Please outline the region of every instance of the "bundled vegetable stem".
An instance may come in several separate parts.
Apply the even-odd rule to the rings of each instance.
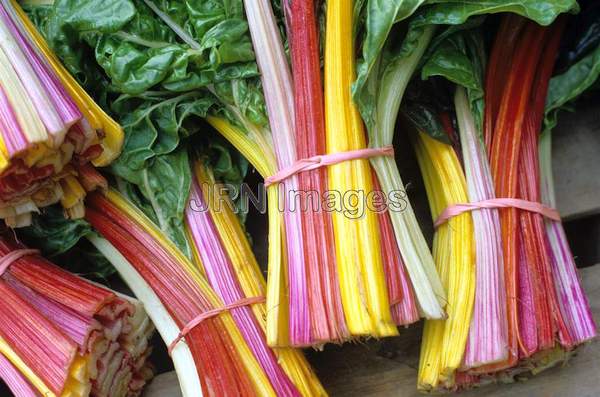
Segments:
[[[304,194],[300,197],[302,208],[302,221],[306,269],[312,338],[314,343],[345,340],[349,337],[341,301],[339,281],[336,265],[335,241],[331,216],[321,208],[321,201],[328,184],[327,171],[324,167],[315,170],[298,173],[299,188]],[[292,69],[294,76],[294,90],[296,153],[298,160],[324,154],[326,150],[323,90],[321,79],[320,53],[316,10],[314,2],[310,1],[293,1],[285,8],[288,27],[288,38],[291,50]],[[308,195],[317,194],[316,200]]]
[[[24,395],[125,396],[140,396],[144,384],[152,377],[152,371],[147,362],[151,349],[148,343],[154,328],[149,321],[142,305],[136,300],[118,294],[60,269],[37,255],[35,250],[28,250],[6,237],[1,237],[0,246],[5,271],[0,280],[0,285],[4,298],[1,309],[4,321],[0,325],[0,372],[13,391],[23,390]]]
[[[210,213],[206,211],[195,211],[189,208],[186,212],[186,222],[198,262],[203,266],[202,270],[210,284],[226,305],[234,304],[241,301],[245,298],[233,272],[233,266],[222,244]],[[298,395],[298,392],[278,364],[274,353],[268,348],[265,337],[249,305],[230,310],[233,318],[247,343],[271,382],[274,390],[278,395]],[[190,199],[201,208],[207,208],[199,182],[195,180],[192,184]]]
[[[58,61],[17,4],[8,0],[0,2],[0,61],[0,124],[1,128],[0,157],[0,215],[11,227],[26,226],[31,222],[31,213],[38,209],[60,201],[68,217],[79,218],[83,216],[83,198],[86,192],[78,178],[78,167],[90,162],[97,166],[106,166],[119,155],[123,139],[123,133],[119,126],[104,113],[74,81]]]
[[[391,315],[384,272],[377,215],[364,202],[366,206],[363,217],[350,220],[345,214],[338,212],[332,213],[340,289],[347,325],[351,334],[356,335],[390,336],[397,334]],[[327,153],[336,153],[366,148],[365,134],[358,110],[352,101],[350,90],[355,75],[353,41],[353,6],[346,2],[329,2],[327,6],[325,49],[325,103],[326,145]],[[367,159],[358,159],[333,165],[328,168],[330,190],[342,192],[354,191],[371,192],[373,188],[371,171]]]
[[[505,360],[508,354],[507,347],[507,323],[505,307],[502,243],[498,210],[493,209],[482,209],[472,213],[475,243],[476,277],[476,290],[474,308],[464,360],[464,367],[472,368]],[[457,87],[454,98],[462,151],[469,201],[474,202],[495,198],[493,183],[484,147],[471,112],[465,88]]]
[[[86,218],[111,244],[107,244],[97,239],[91,239],[97,248],[107,256],[138,296],[147,296],[154,301],[157,296],[161,303],[157,314],[150,312],[151,316],[164,316],[163,304],[170,320],[157,324],[163,338],[170,336],[168,344],[178,339],[180,332],[198,316],[223,305],[204,277],[194,265],[178,251],[170,241],[166,240],[151,222],[134,207],[116,193],[109,190],[107,197],[97,194],[89,199]],[[186,385],[181,388],[191,395],[252,395],[256,394],[272,395],[273,389],[228,312],[223,312],[196,325],[173,348],[173,356],[176,361],[193,359],[192,363],[179,361],[175,366],[180,371],[180,381]],[[193,377],[189,372],[195,368],[197,372]],[[115,247],[122,256],[115,256]],[[202,390],[196,389],[201,384]]]
[[[238,219],[232,210],[232,203],[219,195],[216,181],[208,163],[206,159],[197,161],[194,167],[195,180],[192,186],[191,200],[206,212],[198,212],[189,208],[186,212],[186,222],[193,245],[210,283],[223,299],[225,303],[233,303],[256,297],[264,297],[265,289],[265,282],[247,241]],[[269,349],[266,344],[265,332],[265,304],[255,303],[240,314],[249,316],[243,324],[233,312],[235,319],[270,380],[277,394],[294,395],[299,393],[305,396],[326,394],[299,350],[287,347]],[[229,288],[224,288],[226,282]]]
[[[461,366],[469,334],[469,330],[475,298],[476,285],[475,252],[473,245],[473,223],[470,214],[465,213],[452,218],[438,227],[434,236],[433,255],[443,284],[447,292],[448,300],[446,308],[448,316],[447,320],[427,320],[425,324],[418,377],[418,388],[424,390],[431,390],[443,385],[451,388],[455,381],[455,371]],[[458,157],[451,146],[438,141],[420,131],[416,143],[417,158],[422,171],[433,218],[437,218],[445,208],[453,204],[467,202],[467,186]]]
[[[409,201],[407,201],[407,207],[402,211],[395,210],[389,211],[400,252],[407,267],[421,309],[425,318],[440,318],[444,317],[443,306],[445,294],[435,270],[434,263]],[[370,147],[381,147],[392,144],[395,129],[396,121],[404,91],[425,51],[435,30],[434,26],[428,26],[419,37],[416,45],[408,57],[393,60],[386,68],[379,86],[380,91],[376,99],[376,117],[374,122],[368,125]],[[374,157],[369,160],[376,171],[384,193],[389,197],[393,192],[404,191],[404,186],[397,166],[393,158],[383,157]]]
[[[293,84],[271,5],[268,0],[245,0],[244,2],[249,28],[255,48],[261,49],[257,54],[257,63],[262,74],[262,83],[273,141],[273,146],[279,169],[291,166],[296,161],[296,147],[294,131],[294,117]],[[279,186],[283,194],[284,205],[285,234],[289,300],[289,340],[292,345],[303,346],[312,344],[309,296],[305,260],[305,248],[302,233],[302,220],[300,211],[290,209],[288,200],[292,192],[299,191],[298,176],[292,176]]]

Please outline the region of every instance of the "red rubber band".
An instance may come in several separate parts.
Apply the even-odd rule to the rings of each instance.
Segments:
[[[290,166],[283,169],[271,176],[266,178],[264,183],[266,187],[275,183],[280,182],[298,173],[316,169],[325,166],[332,165],[347,161],[359,159],[365,159],[380,156],[394,157],[394,148],[390,145],[379,148],[368,148],[336,153],[315,156],[308,158],[299,160]]]
[[[31,255],[35,255],[40,253],[40,251],[36,249],[19,249],[15,250],[0,258],[0,276],[2,276],[14,262],[21,258],[25,256]]]
[[[240,299],[239,301],[213,309],[200,314],[193,319],[180,331],[178,335],[168,346],[168,352],[170,356],[172,351],[179,342],[197,326],[206,320],[214,317],[224,312],[237,308],[259,303],[265,302],[265,296],[260,297],[252,297]]]
[[[450,219],[465,212],[481,209],[514,208],[541,214],[545,217],[557,221],[561,221],[560,216],[557,210],[549,207],[537,202],[533,202],[525,200],[513,198],[495,198],[472,203],[455,204],[446,208],[435,221],[434,227],[438,227]]]

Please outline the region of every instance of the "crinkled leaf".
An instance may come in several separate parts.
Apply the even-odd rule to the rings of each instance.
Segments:
[[[192,92],[165,99],[163,95],[152,96],[148,95],[139,98],[125,95],[115,102],[113,109],[120,116],[120,121],[125,131],[125,141],[121,155],[111,166],[113,173],[136,185],[141,183],[141,171],[149,167],[156,156],[173,152],[179,146],[181,138],[189,136],[196,132],[199,123],[187,120],[192,116],[205,117],[209,109],[214,103],[214,99],[210,96],[197,92]],[[133,107],[141,101],[138,108]]]
[[[243,5],[241,1],[212,1],[203,3],[195,1],[156,2],[156,6],[181,25],[191,39],[199,43],[199,49],[191,48],[162,20],[142,1],[111,0],[108,5],[103,0],[86,0],[83,9],[77,8],[76,0],[58,0],[48,18],[46,36],[61,58],[65,56],[79,58],[79,48],[86,45],[94,50],[97,63],[102,67],[119,92],[135,95],[151,89],[161,88],[172,91],[183,92],[202,88],[214,83],[232,79],[253,77],[258,75],[247,24],[243,17]],[[89,10],[104,8],[108,11],[91,15]],[[123,9],[116,17],[109,14],[115,9]]]
[[[100,105],[106,107],[107,101],[108,82],[109,80],[103,72],[101,67],[95,62],[93,48],[79,44],[78,34],[72,32],[72,28],[59,26],[59,19],[55,17],[53,8],[45,5],[35,7],[24,6],[24,10],[27,12],[29,17],[51,46],[56,55],[60,58],[63,64],[78,81],[94,98]]]
[[[116,32],[129,22],[134,16],[136,12],[133,2],[129,0],[56,0],[54,3],[54,11],[63,26],[68,26],[79,32],[96,32],[105,33]]]

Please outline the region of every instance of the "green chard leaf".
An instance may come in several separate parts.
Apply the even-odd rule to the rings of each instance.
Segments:
[[[152,164],[153,159],[157,156],[171,153],[180,145],[181,139],[194,134],[198,129],[198,123],[188,119],[192,116],[205,117],[209,109],[214,103],[213,98],[200,92],[191,92],[169,97],[159,94],[149,94],[138,97],[123,95],[113,104],[113,112],[119,116],[120,122],[125,131],[125,140],[122,154],[111,166],[113,173],[135,184],[140,184],[140,172]]]
[[[567,12],[579,12],[579,7],[576,0],[496,0],[427,0],[428,7],[424,7],[416,17],[414,23],[421,26],[432,24],[439,24],[456,25],[465,23],[469,17],[477,15],[491,14],[505,12],[515,13],[532,20],[544,26],[551,24],[559,14]]]
[[[563,73],[552,78],[549,84],[545,108],[545,131],[553,129],[556,125],[558,112],[562,109],[566,109],[572,101],[595,84],[600,76],[600,46],[598,46],[587,55],[571,66]]]
[[[192,177],[189,158],[186,148],[180,148],[174,152],[156,157],[150,166],[145,168],[141,173],[141,182],[138,187],[145,199],[152,207],[158,226],[188,257],[192,256],[191,249],[188,245],[183,218],[188,199]]]
[[[240,199],[240,186],[247,174],[249,165],[248,161],[238,152],[222,136],[216,135],[209,138],[209,141],[195,147],[199,148],[195,152],[195,158],[210,168],[217,183],[225,184],[229,190],[229,194],[237,211],[235,212],[243,224],[248,213],[240,210]]]
[[[44,209],[43,216],[34,216],[31,226],[18,229],[20,236],[27,242],[36,241],[35,246],[41,250],[43,254],[51,257],[65,253],[70,249],[83,237],[93,232],[91,226],[84,220],[69,220],[65,219],[63,212],[58,206],[52,206]]]
[[[39,6],[28,10],[57,54],[85,87],[112,99],[99,102],[124,127],[125,140],[122,154],[110,167],[118,188],[123,193],[143,211],[190,257],[191,252],[187,244],[183,224],[183,214],[188,197],[192,177],[188,155],[192,135],[207,136],[204,146],[214,152],[216,170],[219,178],[240,184],[248,165],[229,152],[231,147],[212,142],[214,138],[210,128],[199,120],[210,114],[224,116],[240,125],[239,117],[258,126],[268,125],[261,85],[242,0],[181,1],[153,0],[86,0],[81,8],[73,0],[56,0],[53,7]],[[90,13],[93,9],[103,10],[98,14]]]
[[[426,132],[429,135],[435,139],[447,144],[452,144],[434,109],[419,103],[411,103],[409,102],[403,107],[402,112],[405,117],[420,131]]]
[[[33,217],[31,226],[17,229],[18,238],[29,246],[35,247],[41,250],[43,255],[59,265],[75,273],[94,278],[104,280],[116,271],[112,266],[91,244],[86,244],[84,237],[94,233],[90,224],[83,220],[70,220],[65,218],[62,209],[57,206],[52,206],[43,209],[43,213]]]
[[[461,30],[445,37],[426,61],[421,72],[422,79],[426,79],[433,76],[441,76],[454,83],[466,88],[471,108],[480,133],[482,132],[483,114],[484,103],[483,98],[483,77],[485,66],[485,54],[482,35],[479,28],[467,30]]]
[[[395,24],[407,18],[425,1],[423,0],[363,0],[355,10],[356,20],[364,23],[365,32],[362,41],[362,59],[359,60],[357,68],[357,78],[353,86],[353,96],[366,123],[371,126],[375,124],[376,112],[375,106],[378,88],[376,83],[380,77],[379,71],[383,71],[385,67],[381,63],[381,54]],[[396,38],[398,32],[392,35]],[[394,54],[388,53],[392,58]]]
[[[39,14],[37,20],[46,26],[42,30],[61,59],[74,58],[66,64],[80,65],[82,46],[93,49],[97,64],[101,66],[118,92],[135,95],[151,89],[165,89],[170,91],[183,92],[204,87],[211,84],[236,78],[245,78],[258,75],[247,24],[243,16],[243,5],[241,1],[213,1],[204,3],[195,1],[164,1],[156,2],[136,0],[112,0],[108,4],[100,0],[86,0],[82,8],[79,1],[67,0],[57,0],[51,11],[46,14],[46,23]],[[156,7],[161,13],[182,26],[181,31],[175,31],[149,7],[148,2]],[[179,32],[199,44],[193,48],[179,37]],[[40,14],[43,7],[37,7],[29,13]],[[105,10],[99,14],[90,11],[95,9]]]
[[[79,32],[96,32],[103,33],[116,32],[129,22],[134,16],[136,12],[133,2],[129,0],[104,0],[100,2],[97,0],[58,0],[54,2],[54,13],[56,18],[64,25],[69,26]]]
[[[215,137],[207,146],[208,157],[210,166],[217,181],[235,186],[239,186],[243,181],[248,171],[248,161],[236,151],[232,148],[230,144],[220,137]]]

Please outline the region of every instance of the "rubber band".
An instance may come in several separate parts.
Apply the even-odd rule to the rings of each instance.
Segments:
[[[14,262],[21,258],[25,256],[31,255],[35,255],[40,253],[40,251],[36,249],[17,249],[0,258],[0,276],[2,276]]]
[[[495,198],[472,203],[466,203],[450,205],[441,213],[434,223],[435,229],[452,218],[465,212],[481,209],[514,208],[536,213],[543,215],[545,217],[555,221],[559,221],[561,220],[559,212],[555,209],[549,207],[537,202],[533,202],[525,200],[513,198]]]
[[[359,159],[364,159],[381,156],[394,157],[394,151],[393,146],[389,145],[379,148],[368,148],[315,156],[297,161],[289,167],[284,168],[273,175],[266,178],[264,182],[265,187],[284,180],[298,173],[316,169],[325,166],[332,165],[347,161]]]
[[[179,342],[183,339],[197,326],[206,320],[214,317],[226,311],[242,307],[265,302],[265,296],[253,297],[240,299],[239,301],[216,308],[212,309],[200,314],[193,319],[182,329],[180,331],[178,335],[168,346],[168,352],[171,356],[172,351]]]

